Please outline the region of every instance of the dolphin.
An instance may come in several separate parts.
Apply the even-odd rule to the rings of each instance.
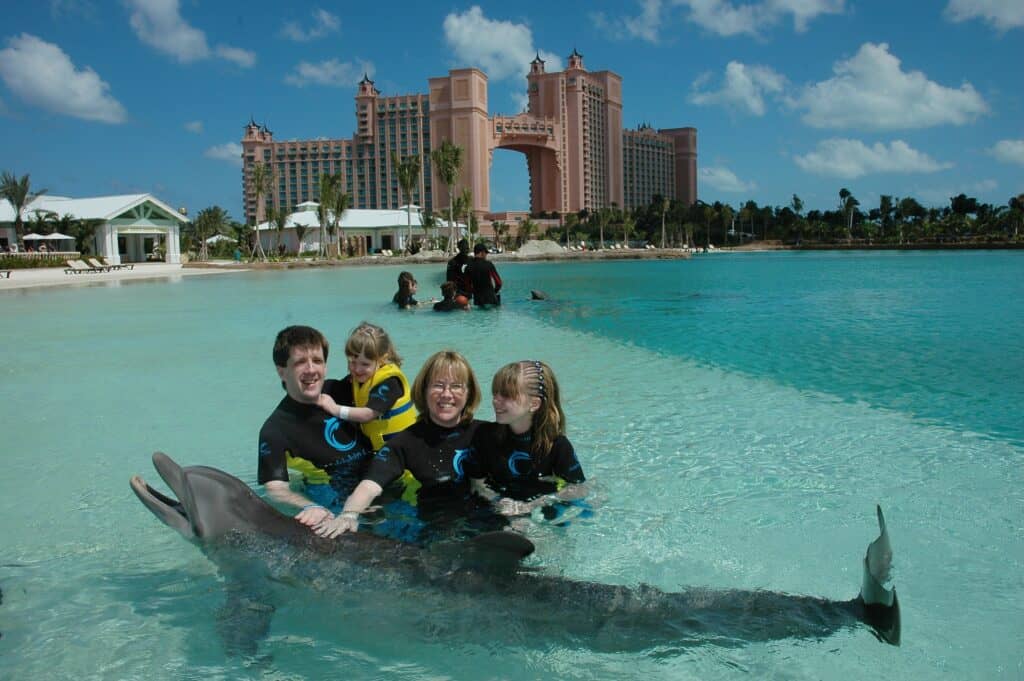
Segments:
[[[255,642],[267,632],[274,606],[260,604],[261,578],[310,583],[345,584],[347,591],[365,589],[394,589],[396,584],[419,586],[446,599],[465,598],[483,612],[507,614],[508,620],[537,634],[534,640],[561,640],[603,651],[642,651],[657,647],[714,644],[730,647],[748,642],[793,638],[822,638],[840,629],[866,624],[880,641],[900,645],[901,623],[895,590],[887,586],[893,553],[881,508],[876,506],[880,535],[867,547],[861,590],[856,598],[840,601],[759,590],[722,590],[697,587],[670,593],[644,584],[634,587],[568,579],[522,565],[520,561],[535,550],[530,540],[510,531],[485,533],[464,542],[445,542],[425,548],[358,531],[332,540],[320,538],[299,522],[270,506],[242,481],[218,469],[202,466],[181,467],[163,452],[153,454],[153,465],[177,498],[165,496],[134,475],[129,484],[140,500],[158,519],[198,545],[228,577],[239,577],[245,589],[229,588],[223,634],[228,649],[254,652]]]

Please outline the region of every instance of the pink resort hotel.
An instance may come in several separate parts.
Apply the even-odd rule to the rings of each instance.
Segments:
[[[617,205],[627,209],[648,204],[655,194],[692,203],[696,201],[696,128],[688,127],[655,130],[645,125],[631,131],[622,128],[622,77],[610,71],[588,72],[581,55],[574,50],[564,71],[547,73],[539,56],[532,62],[528,79],[529,111],[515,116],[488,115],[488,77],[477,68],[457,69],[428,81],[429,93],[383,97],[365,76],[355,97],[357,128],[352,139],[319,139],[275,141],[270,130],[250,120],[242,140],[244,205],[247,222],[264,221],[264,206],[257,206],[250,178],[254,163],[264,162],[273,172],[277,189],[264,197],[277,209],[317,200],[320,173],[342,173],[342,188],[352,196],[353,209],[396,209],[404,203],[391,155],[420,155],[422,170],[412,202],[430,211],[447,208],[447,190],[431,167],[430,152],[447,139],[463,148],[463,163],[456,190],[471,189],[474,213],[484,222],[510,219],[510,214],[491,214],[489,172],[495,148],[516,150],[526,156],[530,182],[530,214],[565,214]]]

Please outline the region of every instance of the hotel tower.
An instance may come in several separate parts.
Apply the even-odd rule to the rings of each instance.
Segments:
[[[397,208],[405,203],[391,156],[420,155],[422,171],[411,201],[429,211],[448,208],[447,189],[431,166],[430,153],[446,139],[463,148],[463,165],[455,192],[471,189],[474,211],[482,218],[490,211],[489,176],[494,149],[511,149],[525,155],[530,179],[530,213],[568,213],[617,206],[629,209],[648,204],[656,194],[691,204],[696,201],[696,128],[689,127],[655,130],[645,124],[634,131],[622,129],[622,77],[610,71],[587,72],[581,55],[574,50],[564,71],[547,73],[539,56],[531,64],[527,82],[529,103],[527,112],[514,116],[488,115],[488,76],[476,68],[458,69],[428,81],[429,93],[383,97],[365,75],[359,85],[355,100],[357,128],[351,139],[274,140],[272,131],[250,119],[243,136],[243,191],[246,222],[265,220],[265,204],[292,209],[301,202],[318,200],[320,174],[341,173],[343,189],[352,196],[352,208]],[[258,207],[251,181],[252,167],[260,161],[272,169],[273,185]]]

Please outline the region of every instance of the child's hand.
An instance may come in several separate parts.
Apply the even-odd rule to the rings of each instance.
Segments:
[[[336,402],[329,394],[321,393],[318,398],[317,405],[331,415],[334,416],[338,415],[339,408]]]

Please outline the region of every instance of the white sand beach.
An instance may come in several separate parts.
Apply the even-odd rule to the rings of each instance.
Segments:
[[[173,279],[185,276],[207,275],[243,271],[242,269],[223,269],[211,268],[203,269],[185,268],[180,264],[154,263],[136,263],[132,269],[114,270],[107,272],[67,274],[60,268],[13,269],[9,278],[0,278],[0,291],[32,288],[66,286],[89,286],[102,285],[114,282],[131,281],[149,279]]]

